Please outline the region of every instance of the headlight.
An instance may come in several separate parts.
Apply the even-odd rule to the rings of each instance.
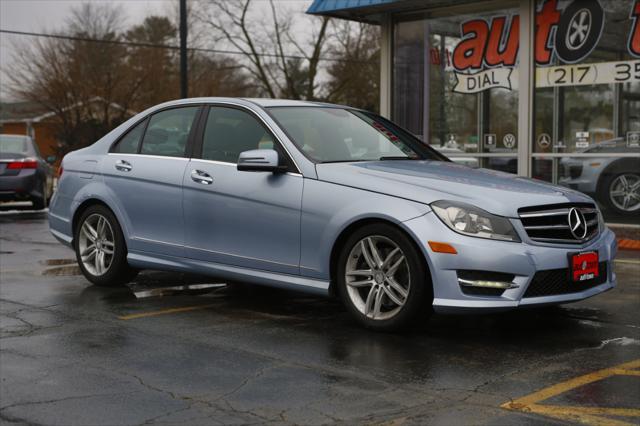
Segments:
[[[474,206],[468,204],[448,201],[436,201],[430,205],[438,217],[450,228],[454,231],[467,236],[516,242],[521,242],[508,218],[506,218],[494,215]]]

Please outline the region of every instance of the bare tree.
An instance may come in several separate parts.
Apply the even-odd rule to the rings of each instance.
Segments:
[[[318,75],[320,58],[327,38],[328,18],[310,21],[310,25],[315,26],[309,38],[303,39],[292,30],[292,14],[288,11],[279,10],[275,6],[273,0],[269,2],[269,16],[260,18],[252,8],[253,0],[208,0],[200,3],[197,15],[199,22],[214,30],[213,42],[217,44],[222,41],[242,54],[247,62],[245,68],[259,83],[264,94],[272,98],[284,96],[296,99],[317,99],[318,85],[316,81]]]
[[[379,28],[368,24],[343,21],[332,21],[331,30],[331,44],[326,53],[339,60],[330,62],[326,70],[328,75],[325,96],[328,101],[337,103],[346,104],[365,109],[376,111],[379,105],[379,89],[380,71],[379,64],[380,46],[379,42],[380,36]]]

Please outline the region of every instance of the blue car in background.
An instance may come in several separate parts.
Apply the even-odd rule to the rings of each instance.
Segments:
[[[39,210],[46,208],[54,190],[54,168],[49,164],[55,162],[55,155],[45,160],[41,156],[36,145],[31,137],[23,135],[0,134],[0,201],[30,201],[34,209]]]
[[[491,170],[477,169],[454,163],[390,121],[372,113],[343,106],[297,101],[256,99],[198,98],[161,104],[140,113],[89,147],[68,154],[63,161],[63,171],[49,211],[50,230],[58,240],[74,249],[84,277],[96,285],[111,286],[127,284],[141,268],[203,273],[231,282],[245,282],[339,296],[353,316],[364,325],[381,331],[409,326],[427,312],[487,312],[576,301],[611,289],[616,283],[613,261],[617,249],[614,234],[606,228],[593,199],[570,189]]]

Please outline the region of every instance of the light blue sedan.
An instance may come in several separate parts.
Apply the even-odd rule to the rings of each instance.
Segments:
[[[613,261],[617,249],[614,234],[605,227],[593,199],[573,190],[494,171],[471,168],[454,163],[390,121],[371,113],[342,106],[296,101],[253,99],[200,98],[170,102],[153,107],[127,121],[91,146],[66,155],[58,189],[52,201],[49,216],[51,233],[60,241],[74,248],[84,276],[97,286],[125,285],[141,269],[185,271],[207,274],[231,282],[245,282],[339,296],[355,318],[368,327],[385,330],[406,326],[432,310],[443,312],[491,311],[575,301],[606,291],[616,284]]]

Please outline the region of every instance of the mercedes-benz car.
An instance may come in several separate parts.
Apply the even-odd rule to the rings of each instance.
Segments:
[[[603,205],[619,214],[629,216],[640,215],[640,146],[630,146],[625,138],[616,138],[601,142],[579,152],[579,153],[602,154],[602,157],[573,157],[563,158],[560,162],[561,177],[558,183],[594,196]]]
[[[62,174],[48,214],[52,235],[74,249],[82,272],[90,282],[104,286],[124,285],[143,269],[185,271],[206,274],[230,282],[252,283],[338,296],[357,320],[371,328],[389,330],[411,325],[428,312],[485,312],[576,301],[611,289],[617,283],[612,263],[617,250],[614,234],[607,229],[592,198],[570,189],[491,170],[473,169],[453,162],[389,120],[369,112],[343,106],[299,101],[252,99],[198,98],[161,104],[136,115],[92,145],[64,156]]]

